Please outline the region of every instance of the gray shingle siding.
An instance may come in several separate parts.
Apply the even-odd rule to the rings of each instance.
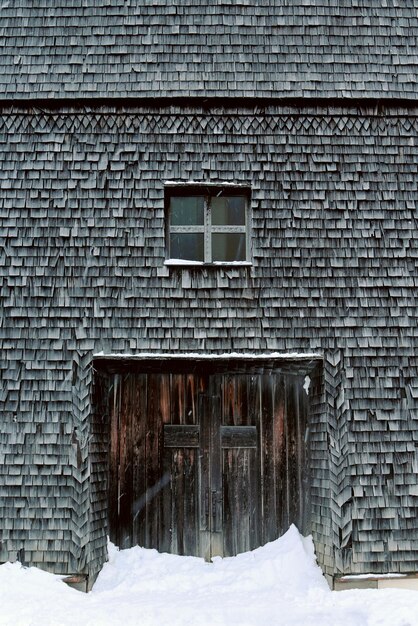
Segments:
[[[16,0],[1,7],[0,98],[9,99],[115,97],[266,97],[417,98],[417,43],[418,17],[416,0],[398,2],[377,0],[343,1],[323,0],[315,2],[272,0],[247,0],[239,2],[184,0],[131,0],[125,3],[70,0],[52,7],[48,0],[34,3],[26,0]]]
[[[93,353],[192,352],[217,354],[227,352],[323,352],[323,374],[315,383],[324,392],[315,400],[312,469],[313,532],[322,564],[327,572],[412,571],[418,568],[418,465],[417,287],[418,109],[286,108],[178,108],[174,106],[84,110],[3,109],[0,124],[0,299],[1,427],[0,436],[0,560],[19,558],[55,571],[97,571],[105,556],[106,500],[106,427],[98,418],[92,419]],[[252,188],[252,267],[174,268],[165,266],[164,180],[245,183]]]

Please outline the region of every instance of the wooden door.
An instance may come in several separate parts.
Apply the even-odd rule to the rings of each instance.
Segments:
[[[202,556],[207,559],[215,555],[233,555],[256,547],[276,538],[285,531],[291,522],[302,523],[305,497],[302,491],[305,464],[306,398],[301,377],[280,373],[204,372],[198,372],[134,373],[115,375],[113,380],[110,479],[110,536],[120,547],[128,547],[137,544],[173,553]]]

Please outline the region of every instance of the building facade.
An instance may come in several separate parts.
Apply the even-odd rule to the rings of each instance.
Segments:
[[[276,538],[292,523],[313,536],[320,565],[327,575],[418,571],[417,199],[418,195],[417,6],[411,1],[401,9],[370,1],[358,5],[308,7],[296,2],[218,3],[132,2],[127,5],[69,2],[63,8],[30,8],[19,2],[20,28],[11,12],[4,21],[1,127],[0,266],[1,304],[0,561],[16,560],[60,573],[83,573],[93,580],[107,557],[106,534],[124,547],[138,543],[163,550],[206,556],[237,553]]]

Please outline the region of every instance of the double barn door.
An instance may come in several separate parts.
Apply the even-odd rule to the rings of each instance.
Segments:
[[[303,377],[283,372],[193,372],[140,373],[113,374],[111,398],[110,485],[110,538],[123,548],[138,544],[167,552],[200,556],[209,559],[215,555],[233,555],[254,548],[278,537],[293,522],[303,526],[306,509],[306,495],[303,487],[306,463],[306,394],[303,388]]]

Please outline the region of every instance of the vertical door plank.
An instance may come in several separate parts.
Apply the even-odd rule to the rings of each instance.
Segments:
[[[287,471],[286,440],[286,433],[285,414],[286,410],[285,399],[285,377],[277,372],[274,377],[274,397],[273,442],[274,466],[274,475],[272,488],[275,490],[276,509],[275,514],[276,523],[277,527],[276,531],[278,536],[287,530],[289,525],[288,496]]]
[[[220,429],[221,423],[221,400],[219,396],[209,396],[210,408],[209,413],[204,417],[209,419],[210,423],[210,440],[209,444],[210,454],[210,515],[211,537],[211,556],[222,556],[223,550],[223,519],[222,502],[223,498],[222,493],[222,466],[221,443]]]
[[[132,463],[133,485],[133,519],[132,523],[133,541],[133,545],[145,546],[146,495],[146,443],[147,387],[147,374],[137,374],[135,377],[135,383],[133,387],[133,399],[134,407],[132,425]]]
[[[161,531],[163,538],[161,548],[177,554],[198,554],[199,532],[199,526],[198,451],[186,444],[182,447],[176,448],[168,447],[164,449],[163,483],[167,485],[162,489],[161,500]],[[176,424],[194,424],[198,421],[197,400],[197,384],[194,375],[171,376],[171,391],[173,400],[170,413],[172,421]],[[163,423],[167,423],[167,416],[163,416]],[[167,398],[166,403],[171,401]]]
[[[197,410],[198,412],[197,403],[197,386],[198,382],[195,374],[187,374],[184,381],[185,391],[184,418],[182,423],[187,424],[197,424]]]
[[[162,422],[160,412],[160,404],[159,400],[160,388],[160,375],[152,373],[148,375],[148,391],[147,396],[148,402],[146,420],[146,520],[145,524],[146,528],[145,547],[149,547],[158,548],[159,508],[159,493],[161,485],[162,470],[161,466],[162,456],[160,456],[160,441],[162,434]]]
[[[131,426],[132,420],[132,389],[134,388],[135,378],[133,374],[124,374],[122,382],[120,408],[119,439],[119,504],[119,528],[120,532],[119,545],[121,549],[132,546],[132,504],[133,500],[132,495],[132,430]]]
[[[235,419],[234,400],[235,396],[234,389],[234,376],[227,374],[221,376],[222,384],[221,390],[222,404],[222,423],[225,425],[229,425],[231,426],[235,424]]]
[[[183,542],[183,531],[182,526],[184,522],[182,511],[179,508],[179,500],[182,496],[183,466],[183,455],[181,450],[166,448],[164,452],[164,471],[169,471],[170,475],[169,489],[170,493],[164,505],[166,508],[170,505],[169,513],[170,521],[170,551],[174,554],[181,554]],[[170,424],[183,424],[185,411],[184,404],[185,395],[184,374],[173,374],[171,380],[171,409]]]
[[[262,465],[261,472],[263,507],[262,519],[263,531],[263,543],[277,539],[276,500],[276,495],[274,487],[274,454],[273,443],[274,439],[273,432],[273,389],[273,377],[267,374],[260,375],[261,393],[261,412],[260,421],[262,453]]]
[[[111,541],[119,546],[119,450],[119,430],[120,408],[121,378],[120,374],[114,374],[112,381],[112,392],[109,394],[111,403],[110,408],[110,439],[109,462],[109,531]]]
[[[299,428],[298,437],[300,449],[300,465],[301,469],[300,486],[300,509],[299,530],[305,535],[312,531],[309,524],[310,514],[310,490],[311,480],[309,469],[309,426],[308,422],[309,408],[309,398],[307,392],[303,389],[304,381],[304,376],[299,385]]]
[[[288,507],[289,515],[287,521],[288,525],[293,522],[297,523],[299,503],[298,479],[299,475],[298,458],[297,424],[298,418],[298,404],[297,389],[294,376],[287,376],[286,401],[286,415],[287,435],[286,439],[287,467],[288,497]]]
[[[160,481],[158,497],[159,512],[158,517],[159,526],[158,535],[158,547],[161,552],[171,552],[171,539],[172,529],[171,508],[172,504],[171,497],[171,453],[164,449],[164,441],[159,441],[159,467]],[[172,416],[171,397],[171,389],[172,381],[170,373],[165,373],[160,375],[160,407],[159,412],[161,419],[161,437],[163,437],[164,428],[164,424],[170,424]]]
[[[232,427],[231,432],[232,437],[231,448],[223,450],[223,507],[224,556],[235,555],[258,546],[259,538],[258,533],[260,517],[258,495],[258,480],[259,468],[257,464],[258,453],[256,449],[238,447],[238,439],[234,440]],[[226,412],[223,416],[222,423],[237,426],[257,425],[257,417],[254,405],[251,401],[251,376],[240,374],[224,378],[228,387]]]
[[[223,450],[224,528],[224,556],[231,556],[258,547],[258,517],[254,501],[256,476],[256,450],[247,448],[232,448]]]
[[[257,449],[255,455],[255,461],[254,479],[252,483],[252,488],[254,495],[254,540],[257,546],[264,544],[264,529],[263,525],[264,509],[263,478],[264,472],[263,435],[261,412],[261,391],[260,376],[257,374],[250,374],[247,379],[247,400],[248,424],[257,426]]]
[[[198,497],[198,471],[197,460],[198,450],[189,448],[167,448],[165,452],[166,458],[171,460],[171,513],[170,552],[182,555],[195,555],[199,553]]]
[[[184,541],[183,537],[184,521],[184,509],[182,505],[184,498],[184,457],[182,449],[173,449],[172,453],[171,476],[172,509],[171,516],[172,537],[171,542],[172,549],[175,554],[184,554]]]
[[[210,504],[211,506],[210,497],[211,488],[210,473],[211,468],[210,461],[210,419],[206,419],[210,412],[210,398],[204,394],[200,394],[198,401],[199,405],[200,427],[200,453],[199,476],[199,509],[200,546],[199,555],[210,561],[211,553],[211,538],[210,533],[211,529]]]
[[[182,554],[191,555],[197,554],[199,549],[199,533],[198,514],[199,510],[198,503],[198,485],[197,456],[199,453],[199,449],[184,449],[184,465],[183,469],[184,483],[184,498],[183,502],[184,520],[183,550]]]
[[[172,374],[171,379],[171,424],[179,424],[184,423],[184,386],[184,374]]]

